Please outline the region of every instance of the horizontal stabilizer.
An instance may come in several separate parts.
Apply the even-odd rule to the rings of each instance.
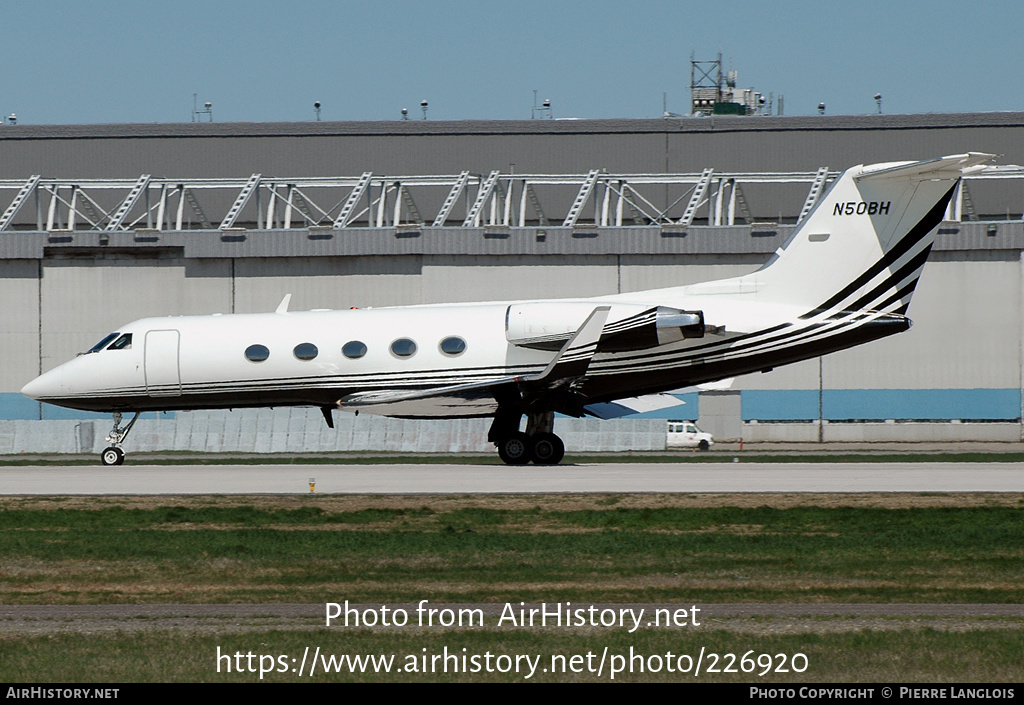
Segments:
[[[922,161],[888,165],[884,164],[875,165],[880,168],[867,167],[855,180],[860,181],[878,178],[887,178],[891,177],[906,178],[914,177],[923,178],[958,177],[968,171],[972,171],[988,162],[997,155],[971,152],[963,154],[952,155]]]

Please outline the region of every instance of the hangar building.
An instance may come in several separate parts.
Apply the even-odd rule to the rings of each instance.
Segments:
[[[17,393],[25,381],[84,350],[122,323],[144,316],[273,310],[285,294],[292,294],[292,310],[497,299],[586,296],[668,286],[748,273],[764,263],[839,170],[854,164],[926,158],[967,151],[995,153],[1000,165],[1024,164],[1024,112],[983,114],[672,118],[648,120],[431,121],[32,126],[0,126],[0,281],[7,312],[0,320],[0,453],[33,449],[17,438],[32,422],[64,420],[83,439],[92,438],[91,416],[37,404]],[[669,412],[673,418],[696,418],[720,440],[1021,440],[1024,379],[1024,172],[1010,168],[964,182],[942,225],[909,313],[916,325],[904,334],[835,355],[736,380],[730,389],[686,394],[687,405]],[[101,438],[110,422],[102,419],[95,428]]]

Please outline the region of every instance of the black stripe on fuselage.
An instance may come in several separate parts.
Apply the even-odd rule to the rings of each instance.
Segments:
[[[660,358],[666,355],[676,355],[683,353],[703,352],[705,354],[712,354],[718,349],[723,348],[727,350],[737,342],[769,334],[792,327],[792,323],[787,322],[764,329],[731,337],[725,339],[668,351],[663,350],[651,352],[633,353],[617,353],[614,359],[608,360],[595,360],[593,367],[601,367],[610,364],[630,364],[654,358]]]
[[[905,330],[909,324],[906,319],[888,316],[865,321],[866,315],[859,313],[844,321],[834,320],[805,326],[774,338],[750,342],[720,359],[700,364],[683,364],[682,360],[665,359],[656,363],[658,369],[629,367],[586,377],[580,390],[587,396],[598,395],[589,401],[602,401],[671,389],[681,386],[746,373],[793,362],[872,340]],[[246,389],[203,386],[207,391],[201,394],[188,390],[177,396],[151,397],[143,391],[114,399],[109,395],[105,397],[50,399],[44,401],[78,409],[98,411],[148,411],[277,406],[332,406],[344,395],[369,390],[365,384],[354,386],[334,383],[321,379],[316,387],[290,380],[286,388],[270,389],[263,387]],[[809,341],[794,344],[791,339],[801,335],[820,334],[827,324],[843,329]],[[775,342],[770,349],[739,355],[733,353]],[[895,301],[913,286],[912,282],[894,296]],[[448,381],[456,383],[466,376],[452,376]],[[383,382],[380,389],[394,388],[393,384]],[[437,385],[422,385],[427,390]]]
[[[603,330],[603,334],[617,334],[633,328],[640,327],[647,325],[656,318],[657,308],[650,308],[641,312],[612,323],[607,324]]]
[[[929,255],[932,246],[931,243],[902,267],[865,295],[853,303],[850,308],[854,310],[859,310],[867,306],[887,291],[897,286],[902,281],[924,265]],[[885,306],[876,306],[877,309],[881,309]]]
[[[658,359],[648,359],[645,363],[661,365],[668,363],[678,364],[718,355],[728,355],[765,345],[770,345],[814,332],[824,327],[840,325],[835,321],[826,320],[796,327],[789,323],[769,328],[754,334],[749,334],[711,345],[665,351],[657,355]],[[596,362],[593,366],[594,372],[599,374],[635,368],[634,360],[611,360],[602,364]],[[756,339],[756,336],[768,334],[774,331],[786,331],[780,334]],[[736,340],[746,340],[737,346]]]
[[[919,278],[914,278],[903,287],[897,291],[878,305],[878,309],[883,309],[904,298],[909,298],[915,289]],[[899,315],[904,315],[910,303],[904,304],[893,312]]]
[[[808,318],[831,309],[850,296],[909,251],[939,225],[955,189],[955,184],[904,237],[872,266],[840,291],[817,307],[800,317]]]
[[[666,370],[634,370],[612,375],[588,376],[578,390],[587,397],[587,403],[610,401],[627,396],[636,396],[667,391],[678,388],[769,369],[833,352],[902,332],[909,328],[909,320],[901,316],[884,316],[846,326],[843,330],[834,334],[800,343],[780,346],[773,349],[735,358],[729,357],[696,365],[674,368],[677,374],[666,374]]]

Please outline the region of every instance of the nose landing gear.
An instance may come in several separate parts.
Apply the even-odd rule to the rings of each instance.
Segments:
[[[110,433],[106,437],[107,442],[112,444],[101,453],[101,461],[103,465],[108,466],[122,465],[126,455],[120,446],[127,437],[130,431],[140,416],[140,412],[136,412],[131,420],[125,427],[121,428],[122,414],[114,411],[113,416],[114,426]]]
[[[110,446],[103,451],[101,455],[101,461],[103,465],[109,466],[122,465],[126,454],[124,452],[121,448],[114,446]]]

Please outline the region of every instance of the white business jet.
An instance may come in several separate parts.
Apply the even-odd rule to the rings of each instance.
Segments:
[[[911,322],[905,315],[943,214],[962,174],[983,168],[993,155],[969,153],[922,161],[855,166],[842,173],[766,265],[749,275],[692,285],[590,298],[396,307],[360,310],[288,312],[288,296],[275,313],[147,318],[124,325],[88,351],[27,383],[21,393],[39,401],[76,409],[114,413],[114,425],[101,461],[109,466],[123,463],[122,443],[141,412],[271,406],[316,406],[332,428],[335,409],[409,418],[494,417],[488,436],[506,464],[558,464],[565,445],[553,432],[555,412],[575,417],[657,406],[657,394],[817,357],[909,329]],[[121,427],[123,412],[135,413],[130,423]]]

